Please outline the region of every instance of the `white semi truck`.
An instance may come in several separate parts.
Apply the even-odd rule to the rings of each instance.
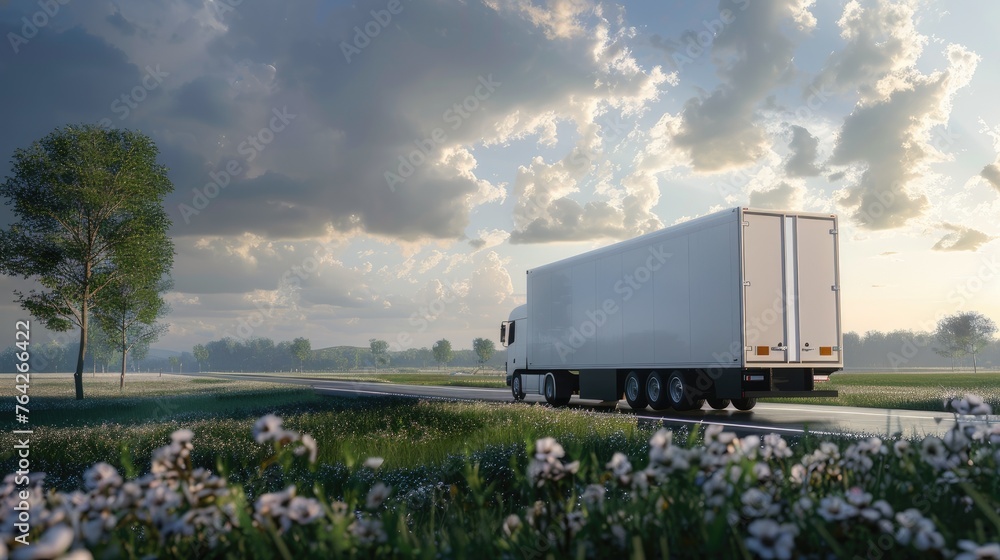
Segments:
[[[836,391],[815,390],[815,385],[843,367],[837,219],[836,215],[735,208],[706,216],[527,271],[527,303],[514,309],[501,325],[500,342],[507,350],[507,382],[516,401],[528,394],[540,394],[553,406],[565,405],[572,397],[616,402],[624,396],[631,409],[701,409],[706,399],[712,408],[752,409],[758,397],[838,396]]]

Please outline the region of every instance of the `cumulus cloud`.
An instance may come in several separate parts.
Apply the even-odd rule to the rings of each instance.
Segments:
[[[943,151],[949,143],[934,138],[935,132],[948,123],[955,94],[969,83],[980,60],[979,56],[960,45],[948,45],[945,50],[946,68],[926,75],[915,67],[928,39],[916,32],[914,7],[910,2],[892,4],[881,0],[870,7],[862,8],[858,2],[848,2],[839,23],[842,37],[848,42],[845,48],[834,53],[818,76],[816,84],[844,90],[856,88],[861,96],[853,111],[845,118],[828,165],[852,165],[861,172],[859,179],[841,192],[840,204],[852,211],[851,218],[863,228],[877,230],[899,227],[924,214],[930,203],[920,182],[931,173],[929,164],[949,158]]]
[[[821,170],[816,164],[819,140],[803,127],[792,124],[792,138],[788,145],[791,154],[784,164],[785,173],[790,177],[818,176]]]
[[[749,199],[749,205],[755,208],[770,209],[793,210],[801,209],[804,196],[805,187],[793,185],[787,182],[782,182],[772,188],[764,190],[759,190],[750,192]]]
[[[809,10],[812,0],[784,0],[772,2],[736,2],[732,0],[722,0],[719,5],[720,17],[725,9],[731,16],[731,22],[718,32],[712,45],[712,55],[721,84],[707,96],[692,98],[684,105],[682,126],[675,139],[677,145],[685,149],[695,171],[714,172],[750,164],[762,156],[770,145],[770,140],[757,122],[757,106],[775,87],[789,79],[794,69],[792,62],[796,43],[787,28],[795,26],[804,30],[813,28],[816,22]]]
[[[985,179],[995,188],[1000,192],[1000,165],[993,163],[995,164],[990,164],[984,167],[980,174]]]
[[[941,251],[976,251],[981,246],[997,238],[971,228],[945,222],[941,227],[948,231],[931,249]]]

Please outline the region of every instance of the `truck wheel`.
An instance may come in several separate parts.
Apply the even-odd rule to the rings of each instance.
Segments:
[[[549,404],[555,407],[559,407],[567,405],[571,397],[557,397],[555,381],[553,376],[545,376],[544,395]]]
[[[690,391],[682,373],[678,371],[674,371],[669,375],[666,385],[666,395],[669,405],[678,411],[687,411],[695,409],[700,409],[703,403],[701,399],[692,401],[690,398]]]
[[[730,403],[730,399],[712,398],[708,398],[707,401],[710,407],[716,410],[723,410],[727,408]]]
[[[630,408],[634,410],[641,410],[646,408],[648,403],[646,397],[642,375],[632,370],[627,376],[625,382],[625,398]]]
[[[747,398],[733,399],[732,403],[735,408],[742,411],[748,411],[752,409],[756,404],[758,400],[754,397]]]
[[[671,405],[668,399],[666,385],[663,380],[663,376],[659,372],[653,371],[647,378],[645,385],[646,399],[651,409],[658,411],[668,409]]]
[[[515,402],[523,400],[525,397],[525,393],[523,390],[521,375],[519,374],[515,374],[512,379],[511,384],[512,392]]]

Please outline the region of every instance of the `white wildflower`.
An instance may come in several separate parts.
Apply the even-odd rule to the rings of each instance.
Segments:
[[[620,549],[625,549],[627,544],[627,533],[623,526],[618,524],[613,524],[610,529],[611,533],[615,540],[615,542]]]
[[[962,552],[955,557],[954,560],[1000,560],[1000,544],[996,543],[990,543],[981,546],[974,542],[969,540],[960,540],[958,543],[959,548]]]
[[[366,499],[366,505],[367,509],[372,510],[378,509],[385,501],[389,496],[392,489],[381,482],[377,482],[370,490]]]
[[[861,487],[853,487],[847,492],[845,496],[848,503],[858,508],[868,506],[872,500],[872,494],[865,492]]]
[[[370,469],[375,470],[379,469],[382,465],[384,463],[384,459],[381,457],[369,457],[364,461],[363,466]]]
[[[949,454],[947,449],[941,439],[934,436],[926,436],[921,444],[921,457],[923,461],[938,469],[946,469],[957,465],[957,458],[953,459]]]
[[[607,463],[606,468],[612,471],[612,473],[622,484],[628,484],[630,480],[630,475],[632,471],[632,466],[626,455],[620,452],[615,452],[611,460]]]
[[[515,514],[510,514],[505,520],[503,524],[503,531],[507,536],[511,536],[513,532],[519,528],[522,524],[520,517]]]
[[[171,434],[171,438],[172,442],[182,445],[191,443],[195,434],[189,429],[181,429],[175,431]]]
[[[744,516],[751,518],[767,517],[776,515],[781,510],[778,505],[773,503],[772,496],[756,488],[749,488],[741,497],[742,506],[741,511]]]
[[[317,459],[318,447],[316,440],[309,434],[303,434],[299,440],[302,445],[295,450],[295,455],[301,455],[308,454],[309,462],[311,463],[315,463]]]
[[[74,541],[74,534],[72,529],[64,525],[48,528],[38,541],[26,546],[19,547],[11,552],[10,556],[11,560],[21,560],[51,558],[56,558],[67,551]]]
[[[764,559],[790,559],[795,548],[795,537],[798,533],[797,527],[788,523],[779,525],[776,521],[769,519],[757,519],[748,526],[749,535],[745,541],[748,550]]]
[[[117,488],[122,485],[123,480],[116,469],[111,465],[105,462],[99,462],[87,469],[83,475],[85,487],[89,490],[102,493],[107,489],[112,488]]]
[[[911,508],[896,514],[896,521],[900,526],[895,535],[898,543],[905,545],[911,544],[918,550],[940,550],[944,545],[944,539],[938,531],[931,520],[926,518],[916,508]]]
[[[271,414],[267,414],[256,421],[253,430],[253,435],[256,441],[261,444],[271,441],[276,441],[281,439],[284,433],[282,428],[283,420],[278,416]]]
[[[856,507],[848,503],[838,496],[828,496],[821,499],[818,512],[826,521],[842,521],[850,518],[856,515],[858,511]]]
[[[665,428],[660,428],[651,438],[649,442],[651,449],[651,454],[653,449],[665,449],[671,446],[673,436],[673,432]]]
[[[957,415],[971,415],[975,416],[988,415],[992,414],[992,410],[989,404],[985,403],[981,396],[970,394],[963,399],[952,399],[947,403]]]
[[[911,443],[907,440],[898,440],[893,445],[893,451],[897,458],[902,458],[909,452],[911,448]]]
[[[297,496],[290,500],[285,513],[288,519],[296,523],[303,525],[307,525],[321,518],[324,513],[320,504],[316,499]]]
[[[352,535],[361,546],[370,546],[374,544],[383,543],[387,542],[388,538],[381,521],[374,519],[357,519],[349,528]]]
[[[535,452],[534,456],[536,460],[543,461],[557,460],[563,458],[565,454],[563,447],[552,437],[546,437],[537,440],[535,446]]]
[[[586,504],[590,506],[596,506],[603,503],[606,492],[604,485],[594,484],[589,484],[585,489],[581,496],[581,500]]]
[[[763,459],[768,460],[773,458],[780,459],[787,458],[792,456],[792,451],[788,446],[787,442],[778,434],[771,433],[764,436],[763,441],[763,448],[761,454]]]

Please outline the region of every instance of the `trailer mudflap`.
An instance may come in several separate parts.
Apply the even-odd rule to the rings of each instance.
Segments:
[[[797,397],[839,397],[839,391],[835,390],[790,391],[778,391],[770,390],[768,391],[743,391],[742,393],[744,398],[766,398]]]

